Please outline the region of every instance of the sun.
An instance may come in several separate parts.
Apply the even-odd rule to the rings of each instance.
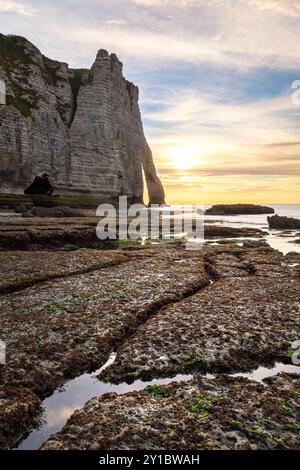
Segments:
[[[171,165],[178,170],[185,170],[190,169],[196,166],[199,162],[200,152],[198,147],[191,147],[181,146],[174,148],[170,149],[169,154],[169,160]]]

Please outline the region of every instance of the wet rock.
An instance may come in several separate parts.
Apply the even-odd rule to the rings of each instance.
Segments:
[[[182,245],[162,244],[156,247],[146,246],[140,250],[121,250],[97,255],[93,260],[93,251],[41,253],[35,269],[33,253],[2,253],[0,260],[3,283],[16,289],[18,277],[22,282],[28,276],[35,285],[21,291],[3,295],[0,304],[1,335],[7,339],[7,365],[0,375],[3,403],[0,395],[0,417],[6,425],[0,426],[0,447],[11,447],[35,425],[40,414],[39,400],[51,393],[70,378],[100,368],[112,351],[118,351],[115,363],[105,371],[106,379],[117,381],[173,375],[185,372],[228,372],[245,371],[279,360],[289,364],[291,342],[299,338],[300,278],[290,265],[298,260],[299,254],[291,253],[286,256],[264,244],[247,248],[234,244],[207,246],[201,251],[186,251]],[[157,395],[144,391],[121,396],[109,395],[91,400],[82,410],[75,413],[61,433],[50,439],[43,448],[121,448],[141,448],[147,442],[148,449],[217,448],[291,448],[298,445],[297,424],[286,411],[292,409],[295,418],[298,395],[291,394],[299,385],[299,378],[276,378],[265,387],[242,379],[219,376],[215,380],[197,379],[187,384],[171,385]],[[66,222],[48,219],[47,232],[74,225],[74,221]],[[5,225],[10,233],[19,232],[19,221]],[[29,231],[35,228],[36,221],[26,219],[23,226]],[[27,390],[18,396],[9,399],[9,390]],[[94,222],[86,218],[83,227],[91,228]],[[22,426],[16,427],[15,410]],[[90,271],[79,275],[79,269]],[[44,281],[41,275],[49,277]]]
[[[298,449],[300,445],[298,411],[299,413],[299,376],[284,374],[275,378],[270,379],[263,385],[240,378],[233,378],[226,376],[217,376],[212,380],[201,377],[185,383],[176,383],[160,387],[160,393],[155,396],[146,390],[121,395],[108,394],[100,398],[93,398],[80,410],[75,412],[61,431],[51,436],[42,447],[42,450],[108,450],[112,449],[123,450],[145,449],[150,450],[213,450]]]
[[[207,270],[213,279],[218,279],[222,277],[248,276],[248,262],[241,262],[233,253],[224,253],[218,253],[213,256],[213,259],[208,253],[206,257]]]
[[[101,240],[97,239],[96,228],[97,223],[96,218],[89,219],[69,217],[71,218],[43,218],[39,219],[35,218],[22,219],[17,222],[16,220],[0,222],[0,250],[44,250],[59,249],[63,248],[65,244],[72,244],[81,247],[102,249],[103,248],[109,248],[117,247],[117,242],[113,240]]]
[[[263,214],[274,214],[274,209],[269,207],[257,205],[247,204],[223,204],[225,205],[219,204],[221,205],[215,205],[210,208],[206,210],[205,215],[235,215],[246,214],[250,215]]]
[[[118,240],[98,240],[96,232],[96,228],[99,218],[95,217],[80,217],[80,213],[74,218],[75,213],[71,209],[70,216],[59,217],[65,213],[66,208],[53,208],[35,207],[28,212],[29,216],[32,212],[40,218],[25,218],[0,221],[0,250],[47,250],[63,248],[66,243],[88,248],[109,249],[118,248]],[[230,238],[249,237],[262,238],[266,233],[258,229],[244,228],[237,228],[209,225],[205,225],[205,238]],[[56,217],[47,217],[51,214]]]
[[[205,224],[205,229],[204,231],[205,235],[205,239],[222,237],[227,238],[252,237],[257,238],[261,238],[268,233],[264,231],[258,229],[248,228],[240,228],[221,226],[215,225]]]
[[[8,449],[14,446],[23,435],[30,430],[33,426],[38,424],[41,411],[41,401],[31,390],[20,387],[4,387],[0,385],[0,449]]]
[[[56,217],[54,218],[75,217],[84,217],[84,214],[79,210],[73,208],[65,207],[61,206],[63,207],[54,207],[50,208],[44,207],[34,207],[30,210],[26,210],[23,214],[24,217],[38,217],[49,218]]]
[[[284,217],[276,215],[273,216],[268,218],[269,227],[272,229],[282,230],[289,229],[296,230],[300,228],[300,219],[293,218],[289,217]]]
[[[102,267],[86,274],[74,275],[59,279],[55,279],[19,292],[3,295],[0,302],[0,315],[1,331],[6,339],[7,347],[7,363],[0,384],[7,387],[22,387],[30,390],[40,398],[52,393],[57,387],[68,379],[86,371],[96,369],[105,362],[110,352],[119,346],[140,324],[145,322],[164,305],[174,302],[197,291],[209,283],[208,277],[205,271],[203,255],[199,252],[186,252],[183,248],[176,246],[166,246],[126,254],[130,260],[119,265]],[[74,264],[75,270],[79,262],[79,255]],[[49,274],[53,265],[48,261]],[[125,256],[123,250],[117,256]],[[63,261],[59,269],[64,270]],[[24,416],[28,412],[23,408]]]
[[[16,291],[51,279],[69,276],[75,274],[86,273],[98,269],[104,268],[128,261],[129,257],[118,252],[108,251],[94,251],[85,249],[74,252],[76,253],[58,252],[16,252],[4,251],[0,252],[0,272],[1,276],[0,283],[0,293],[6,293]]]
[[[286,238],[290,238],[291,236],[295,236],[294,235],[293,231],[289,230],[284,230],[284,231],[277,234],[278,237]]]
[[[296,252],[290,252],[286,254],[285,259],[286,263],[293,264],[295,264],[299,263],[300,265],[300,253]]]
[[[265,247],[269,246],[267,242],[264,240],[247,240],[243,242],[243,247],[248,248],[252,248]]]
[[[127,374],[133,370],[137,376],[146,378],[176,374],[193,370],[208,371],[225,371],[248,370],[262,363],[272,364],[275,360],[290,361],[288,353],[292,341],[300,337],[299,317],[300,305],[299,293],[300,289],[299,279],[293,276],[285,261],[285,257],[279,252],[270,248],[244,249],[240,247],[210,247],[205,248],[206,269],[216,282],[190,297],[163,309],[145,324],[138,328],[135,334],[119,348],[115,363],[105,371],[105,376],[115,382],[126,380]],[[168,361],[162,362],[158,359],[163,355],[168,356]]]

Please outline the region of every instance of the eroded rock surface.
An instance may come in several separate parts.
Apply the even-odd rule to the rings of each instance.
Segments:
[[[111,266],[128,261],[128,257],[118,252],[94,251],[84,249],[73,253],[67,252],[19,252],[0,252],[0,293],[12,292],[53,278],[65,277],[74,274],[84,273],[98,269]]]
[[[3,449],[13,447],[16,442],[24,436],[33,425],[38,425],[41,412],[41,400],[31,390],[21,387],[12,387],[0,385],[0,415],[1,419],[0,424],[0,449]],[[1,366],[0,367],[0,374],[1,372]]]
[[[177,373],[195,374],[209,371],[216,373],[246,371],[278,361],[291,363],[291,342],[299,339],[300,279],[296,263],[300,256],[292,252],[286,256],[258,241],[249,248],[234,244],[206,246],[201,251],[186,251],[183,246],[172,244],[133,250],[125,249],[96,254],[92,262],[93,251],[65,252],[59,261],[59,253],[41,253],[40,266],[44,265],[44,275],[49,277],[45,283],[37,270],[29,280],[37,285],[1,296],[0,337],[7,345],[7,364],[0,367],[0,447],[12,447],[41,419],[41,400],[71,378],[97,369],[104,364],[112,350],[117,352],[116,362],[99,377],[107,381],[132,381],[141,378],[173,376]],[[42,448],[121,448],[173,449],[198,448],[295,448],[298,444],[299,420],[297,408],[299,377],[275,377],[266,387],[243,379],[217,375],[216,379],[198,378],[188,383],[170,385],[165,389],[155,387],[122,396],[109,395],[91,400],[83,409],[75,413],[61,433],[51,438]],[[4,283],[18,288],[17,279],[26,277],[26,258],[31,271],[32,253],[3,253],[0,259],[5,264],[6,260],[14,273],[4,275]],[[90,271],[82,275],[75,272],[82,269]]]
[[[249,249],[233,246],[206,247],[206,270],[216,282],[190,297],[163,309],[154,317],[140,327],[119,349],[115,363],[103,373],[107,379],[114,381],[125,381],[132,373],[142,377],[165,376],[185,371],[197,370],[202,371],[226,371],[249,370],[263,363],[271,363],[277,360],[290,363],[289,350],[292,341],[296,341],[300,336],[300,285],[299,278],[285,262],[285,257],[279,252],[267,247]]]
[[[115,349],[142,323],[155,313],[162,306],[191,294],[207,285],[209,281],[204,266],[204,259],[200,252],[188,252],[175,246],[166,246],[129,253],[130,258],[128,262],[82,274],[54,280],[15,293],[3,295],[0,302],[1,338],[5,338],[7,351],[7,363],[0,371],[0,376],[5,406],[0,412],[10,413],[10,407],[15,405],[5,395],[5,390],[20,388],[29,390],[39,397],[48,395],[69,378],[88,370],[96,369],[105,362],[110,352]],[[1,430],[4,436],[9,432],[19,438],[19,430],[14,428],[14,423],[3,419],[0,414],[0,421],[4,423]],[[28,420],[26,406],[20,412],[22,420]],[[123,256],[118,252],[115,256],[118,260]],[[39,399],[36,403],[36,412],[38,412]],[[64,269],[62,261],[60,269]]]
[[[177,383],[162,387],[150,387],[140,392],[129,393],[125,395],[108,394],[100,398],[93,398],[80,410],[75,412],[61,432],[54,435],[43,445],[42,450],[65,449],[115,449],[180,450],[221,449],[250,450],[261,449],[299,449],[300,443],[299,432],[300,428],[299,424],[299,376],[283,375],[267,380],[264,385],[239,378],[231,378],[227,376],[218,376],[214,379],[198,378],[186,383]]]
[[[97,248],[110,247],[114,244],[109,240],[102,241],[97,238],[96,229],[98,219],[94,217],[71,217],[69,218],[44,218],[40,219],[32,218],[15,218],[9,219],[3,218],[0,222],[0,250],[48,250],[61,249],[67,244],[72,244],[81,247]]]
[[[268,233],[259,229],[241,227],[241,228],[221,226],[207,223],[204,228],[205,238],[219,238],[217,237],[232,238],[248,237],[261,238]]]

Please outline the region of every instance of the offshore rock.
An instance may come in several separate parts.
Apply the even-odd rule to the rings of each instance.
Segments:
[[[245,214],[249,215],[266,214],[274,214],[274,209],[269,207],[251,204],[222,204],[218,205],[215,205],[205,211],[206,215],[236,215]]]
[[[276,215],[272,217],[268,217],[268,221],[270,229],[278,229],[282,230],[289,229],[296,229],[294,230],[300,229],[300,219],[293,218],[289,217],[284,217]]]

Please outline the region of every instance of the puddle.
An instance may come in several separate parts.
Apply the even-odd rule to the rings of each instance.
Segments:
[[[278,235],[279,234],[274,231],[270,231],[268,236],[264,237],[269,245],[270,245],[270,247],[281,252],[285,255],[290,252],[295,252],[300,253],[300,245],[295,243],[296,237],[295,238],[296,233],[294,236],[285,237],[283,238]]]
[[[43,406],[44,410],[43,417],[43,422],[39,428],[31,432],[27,438],[19,445],[18,449],[23,450],[38,449],[45,440],[52,434],[60,430],[75,410],[82,407],[84,403],[94,396],[101,395],[111,391],[109,384],[105,384],[96,379],[94,375],[99,374],[114,362],[116,354],[112,353],[106,363],[93,374],[84,374],[70,381],[48,398],[43,401]]]
[[[235,243],[238,246],[243,246],[243,241],[261,241],[265,240],[269,245],[272,248],[279,251],[285,255],[290,252],[300,253],[300,245],[295,243],[294,243],[296,238],[291,236],[285,238],[281,238],[275,234],[269,232],[269,235],[266,235],[262,238],[245,237],[233,238],[235,237],[228,238],[224,238],[216,240],[217,239],[205,239],[205,243],[213,246],[225,244],[226,241],[236,240]]]
[[[43,405],[44,411],[42,424],[39,428],[31,432],[25,440],[19,445],[18,450],[36,450],[48,439],[51,434],[60,431],[74,411],[83,407],[84,404],[93,397],[99,397],[106,393],[113,393],[122,394],[143,389],[148,385],[152,384],[165,385],[175,382],[190,381],[194,375],[180,374],[172,378],[153,379],[152,381],[148,381],[137,380],[130,384],[125,383],[117,384],[105,383],[100,381],[95,377],[99,374],[115,361],[116,354],[112,353],[106,363],[98,370],[91,374],[84,374],[67,383],[62,389],[58,390],[50,397],[44,400]],[[259,367],[254,371],[246,373],[236,373],[231,375],[235,377],[244,377],[259,382],[268,377],[274,376],[281,372],[296,373],[300,374],[300,367],[293,365],[288,365],[280,363],[276,363],[273,367],[269,368],[265,367]],[[214,378],[213,374],[206,374],[205,377],[210,378]]]
[[[121,394],[144,389],[148,385],[153,384],[166,385],[172,382],[188,381],[192,379],[194,375],[178,375],[172,378],[157,379],[147,382],[138,379],[131,384],[124,383],[118,384],[105,383],[100,381],[95,377],[99,374],[115,361],[116,354],[112,353],[107,361],[102,367],[92,374],[84,374],[67,383],[61,390],[57,390],[52,396],[44,400],[43,405],[44,410],[43,417],[43,422],[39,428],[31,432],[25,440],[19,445],[18,450],[36,450],[45,442],[50,435],[61,430],[66,422],[76,409],[81,409],[87,401],[96,396],[101,396],[107,393],[116,393]]]
[[[291,373],[295,373],[300,374],[300,367],[295,365],[289,365],[281,363],[276,363],[274,367],[270,368],[260,366],[255,370],[249,373],[236,373],[231,376],[238,377],[244,377],[254,381],[261,382],[265,379],[276,375],[282,372]]]

